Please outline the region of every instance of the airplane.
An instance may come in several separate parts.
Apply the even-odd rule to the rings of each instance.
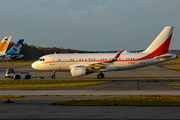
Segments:
[[[44,71],[53,71],[52,79],[56,79],[55,73],[58,71],[70,71],[72,76],[75,77],[87,75],[96,72],[98,73],[97,78],[100,79],[105,77],[106,76],[102,73],[104,72],[111,71],[116,71],[133,69],[147,66],[167,61],[173,59],[177,58],[177,55],[173,54],[168,54],[168,52],[173,32],[174,27],[172,26],[166,26],[150,45],[148,48],[143,51],[138,53],[124,52],[121,50],[116,53],[85,53],[63,54],[53,54],[45,55],[41,57],[31,65],[33,69]]]
[[[6,53],[0,56],[0,61],[3,61],[8,60],[6,61],[11,60],[17,59],[23,57],[23,55],[19,54],[20,51],[22,47],[24,40],[25,39],[20,39],[17,43],[12,46]]]
[[[11,39],[11,36],[8,36],[4,37],[4,38],[0,43],[0,56],[3,56],[4,55],[6,51],[8,46]]]

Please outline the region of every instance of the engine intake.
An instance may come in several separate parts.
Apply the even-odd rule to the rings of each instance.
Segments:
[[[76,77],[86,75],[92,73],[93,73],[93,71],[83,67],[72,67],[70,73],[71,71],[71,75],[74,77]]]

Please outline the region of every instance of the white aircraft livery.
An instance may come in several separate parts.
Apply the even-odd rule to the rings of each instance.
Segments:
[[[7,56],[6,51],[8,47],[9,43],[11,39],[11,36],[8,36],[4,37],[4,38],[0,43],[0,61],[1,61]]]
[[[55,75],[56,71],[70,71],[72,76],[75,77],[87,75],[91,73],[97,72],[98,73],[97,78],[102,79],[100,78],[104,78],[104,76],[103,72],[111,71],[115,71],[133,69],[143,67],[150,65],[156,64],[162,62],[177,58],[177,55],[172,54],[168,54],[168,52],[173,32],[173,26],[166,26],[162,31],[155,39],[146,50],[143,51],[138,53],[124,52],[121,50],[116,53],[83,53],[77,54],[79,53],[69,54],[53,54],[45,55],[39,58],[39,60],[34,62],[31,66],[35,69],[45,71],[53,71],[52,79],[55,79],[56,77]]]
[[[0,43],[0,56],[3,56],[5,53],[8,47],[9,43],[11,39],[11,36],[8,36],[4,37],[4,38]]]

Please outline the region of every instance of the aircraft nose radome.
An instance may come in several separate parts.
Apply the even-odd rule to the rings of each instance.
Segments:
[[[31,64],[31,66],[33,69],[37,69],[37,63],[35,62]]]
[[[32,62],[31,67],[34,68],[34,63],[33,64]]]

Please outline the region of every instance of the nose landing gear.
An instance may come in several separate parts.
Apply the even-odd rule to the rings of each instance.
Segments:
[[[53,76],[52,74],[51,78],[54,79],[57,77],[55,75],[56,71],[53,71]]]

